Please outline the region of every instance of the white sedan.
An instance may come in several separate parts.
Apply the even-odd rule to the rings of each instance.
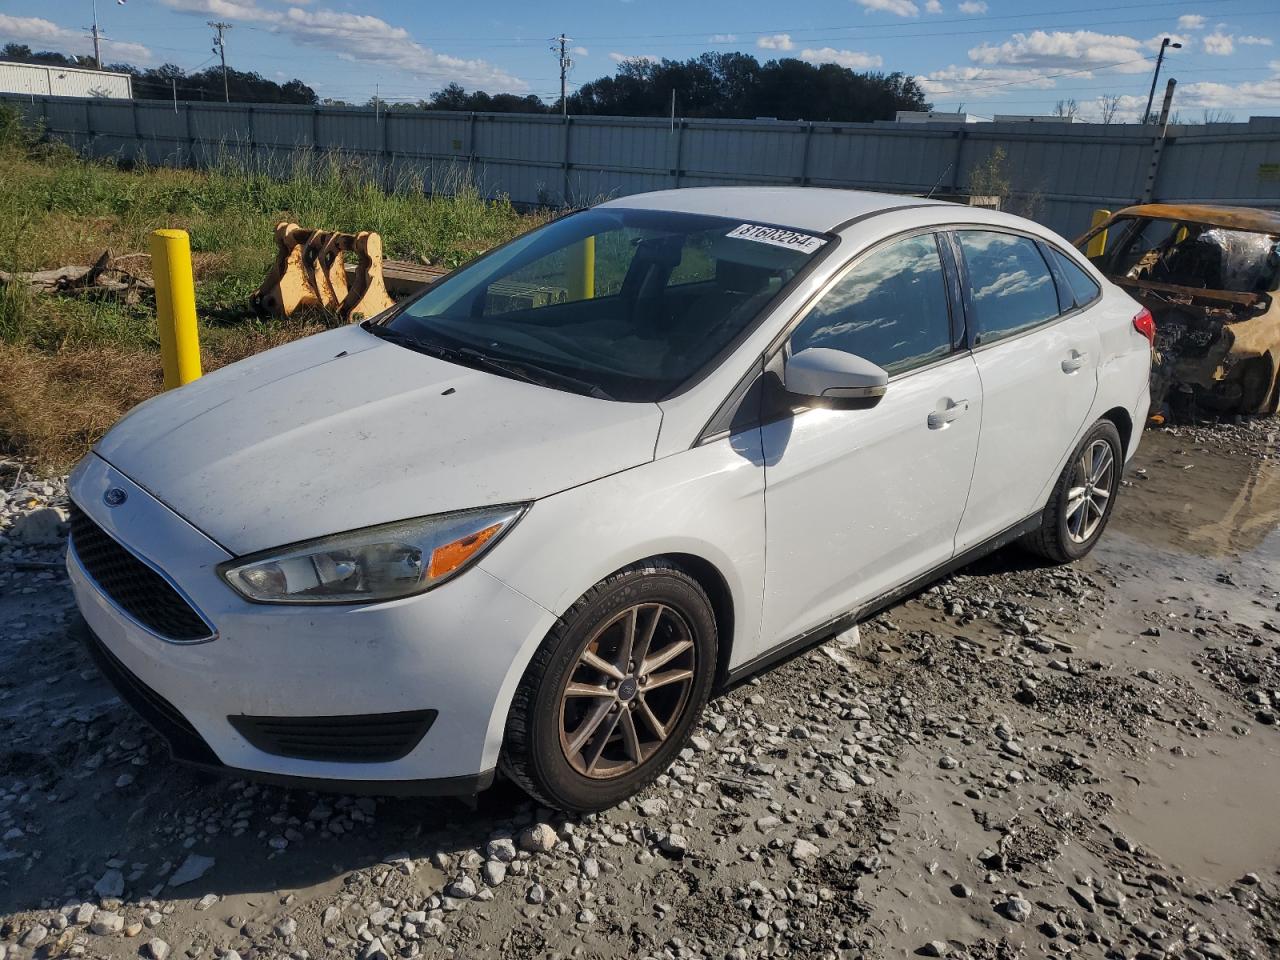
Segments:
[[[502,246],[374,321],[321,334],[240,362],[136,407],[75,469],[69,570],[92,652],[126,699],[167,738],[175,758],[247,775],[333,790],[469,794],[487,787],[500,769],[542,802],[574,812],[606,808],[640,789],[673,762],[712,693],[829,637],[975,557],[1017,539],[1056,563],[1084,556],[1102,535],[1147,412],[1152,319],[1054,232],[1010,215],[916,198],[808,188],[706,188],[624,197],[557,220]]]

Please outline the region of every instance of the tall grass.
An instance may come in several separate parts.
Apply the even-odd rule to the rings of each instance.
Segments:
[[[0,270],[19,272],[90,263],[106,248],[117,254],[146,253],[152,229],[180,227],[191,235],[205,364],[216,365],[321,328],[322,318],[281,321],[253,318],[247,302],[273,260],[275,223],[282,221],[340,231],[378,230],[389,258],[455,266],[543,221],[544,216],[519,213],[507,200],[485,200],[464,170],[451,171],[450,196],[425,196],[421,183],[405,176],[390,184],[364,160],[338,153],[246,160],[222,150],[204,171],[120,164],[83,158],[60,144],[42,142],[39,131],[23,125],[13,109],[0,104]],[[12,283],[0,290],[0,446],[58,468],[76,457],[115,416],[155,389],[158,344],[152,303],[126,305],[110,300],[43,295]],[[61,398],[84,397],[85,377],[106,401],[77,424],[77,404],[67,405]],[[57,429],[39,429],[42,410],[57,411]],[[129,261],[143,273],[150,272],[146,257]],[[129,379],[127,390],[111,380]],[[94,367],[95,350],[105,361]]]

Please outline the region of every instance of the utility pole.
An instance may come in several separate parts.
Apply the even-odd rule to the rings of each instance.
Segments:
[[[1151,113],[1154,96],[1166,48],[1180,49],[1183,45],[1179,42],[1175,42],[1169,37],[1165,37],[1162,41],[1159,52],[1146,107],[1143,118],[1144,125],[1151,122]]]
[[[224,32],[232,28],[231,24],[220,21],[208,21],[207,25],[217,31],[212,51],[221,57],[221,67],[224,84],[224,102],[229,102],[229,90],[227,74]]]
[[[567,72],[574,65],[574,61],[567,56],[566,44],[573,40],[562,33],[559,37],[553,39],[551,51],[558,54],[560,74],[560,98],[563,116],[567,117]]]
[[[95,65],[98,70],[102,70],[102,63],[100,49],[100,40],[101,36],[98,25],[96,0],[93,0],[92,9],[93,16],[92,27],[92,35],[94,51]]]

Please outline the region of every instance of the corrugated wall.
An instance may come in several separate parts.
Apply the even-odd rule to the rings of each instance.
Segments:
[[[884,122],[868,124],[590,117],[391,111],[345,108],[87,99],[29,96],[10,99],[52,135],[93,155],[143,159],[154,164],[208,165],[232,160],[279,172],[319,151],[343,151],[378,169],[388,188],[447,193],[470,181],[488,196],[506,195],[519,204],[579,204],[656,189],[721,184],[806,184],[916,194],[962,194],[999,149],[1013,193],[1009,206],[1070,236],[1084,230],[1094,209],[1137,203],[1148,192],[1157,200],[1214,201],[1280,208],[1280,118],[1253,118],[1247,123],[1170,127],[1154,171],[1155,130],[1138,125],[989,123],[946,126]]]

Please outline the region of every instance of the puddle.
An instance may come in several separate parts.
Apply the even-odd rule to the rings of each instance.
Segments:
[[[1133,483],[1122,490],[1111,527],[1145,544],[1159,549],[1212,558],[1232,556],[1271,565],[1280,564],[1280,464],[1249,454],[1199,450],[1193,438],[1148,429],[1126,477]],[[1137,471],[1146,468],[1145,478]]]
[[[1154,760],[1141,774],[1141,786],[1126,778],[1117,782],[1124,785],[1113,821],[1123,834],[1157,852],[1180,873],[1224,885],[1239,879],[1245,872],[1270,872],[1280,860],[1280,821],[1271,798],[1280,795],[1280,747],[1260,736],[1222,740],[1212,747],[1200,746],[1198,755]]]

